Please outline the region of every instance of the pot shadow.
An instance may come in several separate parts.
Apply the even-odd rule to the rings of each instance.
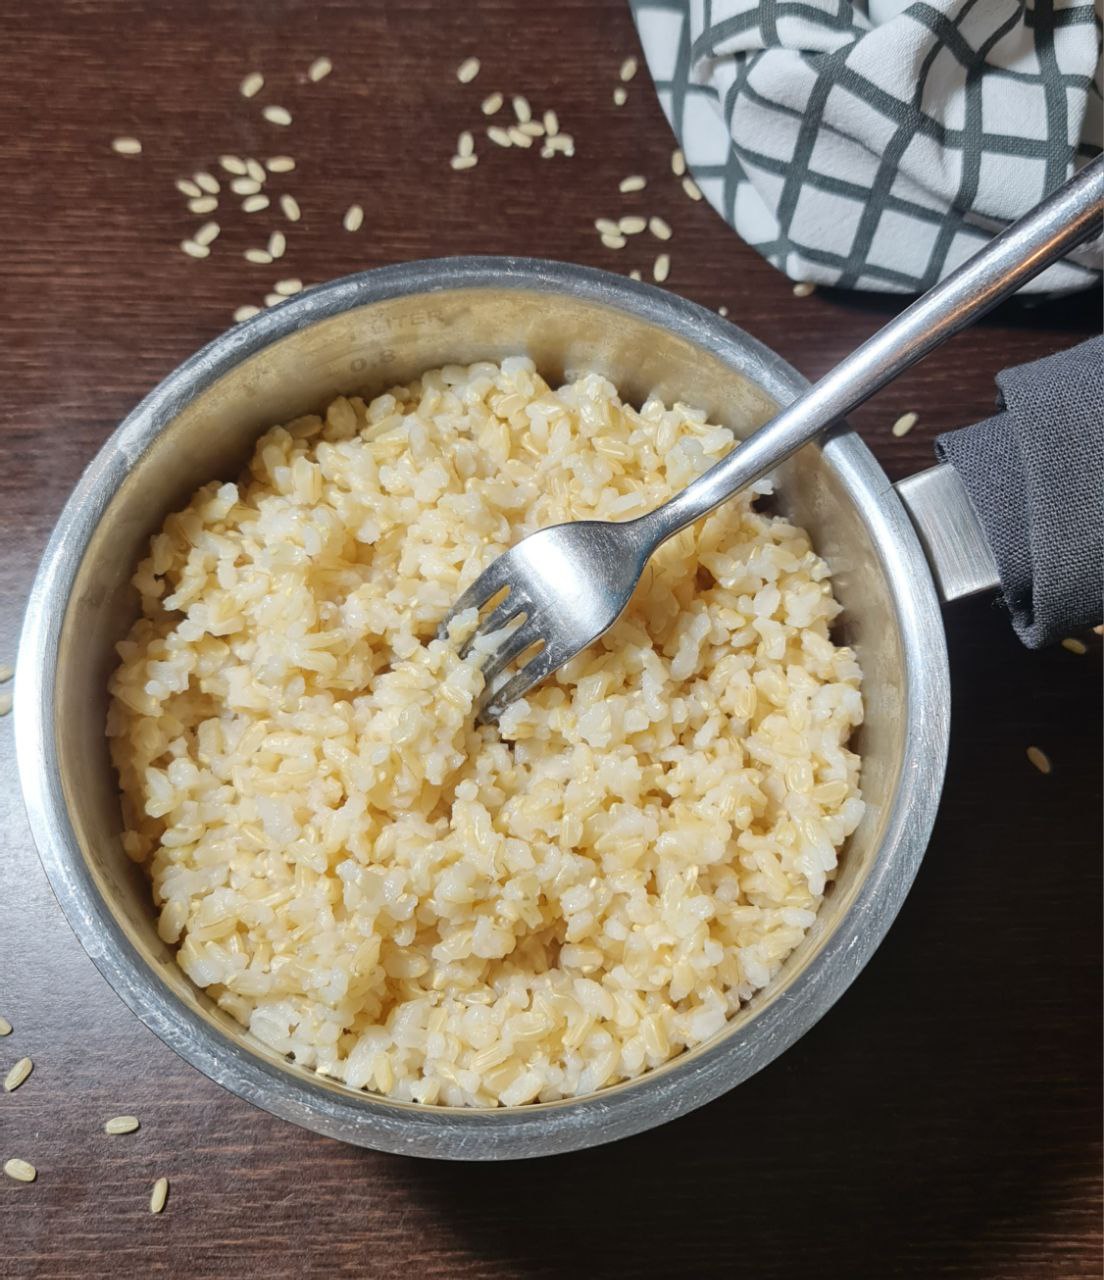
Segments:
[[[950,636],[957,722],[942,810],[921,874],[896,924],[867,970],[824,1020],[774,1064],[730,1094],[678,1122],[619,1143],[546,1160],[474,1165],[405,1161],[403,1173],[418,1200],[489,1275],[618,1276],[876,1277],[938,1273],[1077,1275],[1078,1257],[1050,1253],[1053,1240],[1068,1236],[1072,1188],[1099,1188],[1100,1074],[1099,859],[1085,850],[1099,836],[1098,807],[1084,804],[1097,785],[1095,715],[1084,715],[1087,668],[1072,675],[1050,654],[1044,694],[1036,656],[1020,649],[1002,617],[984,600],[955,612]],[[1066,730],[1070,766],[1045,779],[1023,765],[1024,734],[1041,719]],[[1021,696],[1033,673],[1040,697]]]

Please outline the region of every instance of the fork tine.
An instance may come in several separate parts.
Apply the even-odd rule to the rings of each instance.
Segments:
[[[531,605],[518,591],[511,589],[505,598],[477,623],[476,628],[460,647],[460,656],[465,657],[471,650],[476,640],[482,637],[488,636],[506,626],[515,619],[531,612]]]
[[[439,625],[437,634],[440,639],[448,639],[448,626],[456,616],[471,608],[480,608],[504,587],[509,585],[507,567],[503,562],[506,558],[506,552],[494,559],[491,563],[458,598],[451,609]]]
[[[482,668],[486,688],[492,685],[493,681],[510,662],[541,639],[535,619],[530,618],[503,640],[499,647],[489,654]]]
[[[497,721],[507,706],[545,678],[559,663],[555,661],[554,650],[547,645],[519,671],[497,687],[492,689],[485,688],[477,719],[484,723]]]

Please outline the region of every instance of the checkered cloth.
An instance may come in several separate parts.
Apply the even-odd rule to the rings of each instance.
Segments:
[[[791,278],[855,289],[890,292],[923,292],[1101,150],[1100,29],[1091,0],[670,0],[630,0],[647,60],[662,102],[698,184],[715,209],[756,249]],[[1079,249],[1025,287],[1034,292],[1072,291],[1099,280],[1100,243]]]

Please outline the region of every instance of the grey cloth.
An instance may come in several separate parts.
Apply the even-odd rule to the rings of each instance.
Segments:
[[[953,465],[965,484],[998,564],[1004,598],[1017,633],[1029,648],[1041,648],[1079,628],[1100,623],[1104,609],[1104,338],[1097,338],[1055,355],[998,374],[1002,412],[972,427],[938,437],[937,456]]]

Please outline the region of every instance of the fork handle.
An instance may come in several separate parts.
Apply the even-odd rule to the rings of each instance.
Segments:
[[[803,394],[667,503],[632,522],[653,549],[785,460],[951,336],[969,325],[1099,228],[1104,197],[1104,155],[1093,160],[1032,211],[1006,229],[943,280],[903,311]]]

